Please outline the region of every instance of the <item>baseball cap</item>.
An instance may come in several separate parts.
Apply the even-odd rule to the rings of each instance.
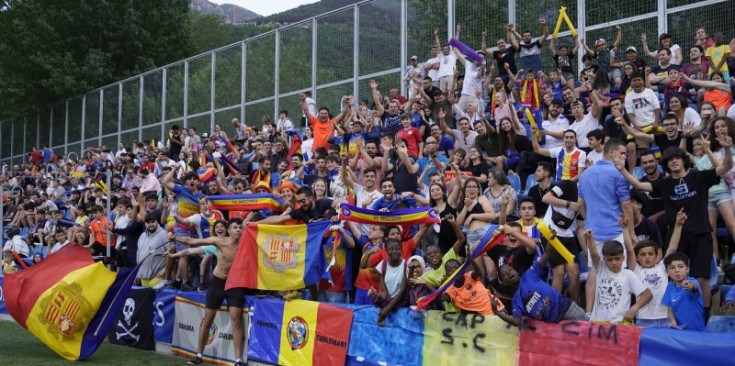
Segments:
[[[595,43],[596,46],[602,44],[606,44],[606,42],[603,38],[599,38],[601,39],[598,39]]]
[[[208,132],[207,134],[206,132],[202,134],[202,138],[203,136],[204,138],[208,137]]]
[[[626,53],[630,52],[634,52],[637,53],[637,51],[636,47],[632,46],[630,46],[626,49]]]
[[[413,60],[417,60],[418,62],[418,57],[414,55],[414,56],[411,57],[412,62]]]

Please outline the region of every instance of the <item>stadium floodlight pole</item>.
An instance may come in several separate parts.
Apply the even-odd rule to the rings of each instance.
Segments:
[[[0,243],[4,244],[2,235],[4,227],[3,228],[4,222],[4,204],[3,200],[4,188],[1,184],[0,187]]]
[[[107,191],[106,210],[107,214],[106,237],[106,257],[108,268],[112,270],[112,266],[110,260],[111,254],[111,250],[110,246],[111,240],[110,222],[111,218],[111,199],[112,195],[111,188],[111,165],[106,170],[106,183]]]

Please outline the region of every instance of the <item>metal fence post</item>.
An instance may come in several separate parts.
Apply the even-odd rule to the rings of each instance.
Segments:
[[[210,86],[211,90],[210,97],[210,133],[214,131],[215,119],[215,114],[216,104],[215,100],[216,92],[216,53],[214,50],[211,54],[211,75]],[[203,134],[203,131],[199,132]]]
[[[182,128],[186,128],[188,125],[188,99],[189,77],[189,61],[188,59],[184,61],[184,83],[183,104],[184,102],[183,109],[183,119]],[[166,132],[164,127],[164,137]]]
[[[401,0],[401,4],[400,31],[401,32],[400,37],[400,55],[401,59],[399,64],[401,71],[399,77],[400,81],[400,95],[407,95],[405,83],[402,81],[403,75],[406,71],[406,60],[408,59],[407,50],[407,44],[408,40],[407,33],[407,0]]]
[[[117,144],[119,144],[121,139],[120,135],[120,131],[122,131],[122,121],[123,99],[123,84],[121,81],[118,85],[118,100],[117,123]],[[108,147],[112,151],[117,151],[117,146],[113,147]],[[100,133],[102,134],[105,132],[101,130]]]
[[[590,42],[590,40],[587,40],[586,33],[586,7],[585,0],[577,0],[577,23],[578,38],[585,38],[586,42]],[[578,64],[577,69],[581,71],[583,67],[582,57],[584,56],[584,52],[577,52],[577,60]]]
[[[143,75],[141,75],[139,81],[139,90],[138,113],[138,136],[137,140],[142,142],[142,136],[143,116],[144,110],[143,112],[144,104],[144,79],[145,79]]]
[[[246,64],[247,60],[247,45],[244,40],[241,44],[241,83],[240,88],[241,94],[240,115],[240,119],[241,123],[245,123],[245,111],[246,93],[246,89],[247,75],[246,77],[247,68]]]
[[[281,35],[280,30],[276,29],[275,33],[275,37],[274,70],[274,115],[277,116],[279,115],[279,98],[280,88],[279,84],[280,68],[280,39]]]
[[[360,24],[359,11],[359,5],[355,4],[353,10],[354,11],[353,16],[353,80],[353,94],[355,101],[359,101],[359,44],[360,46],[359,37],[359,28]]]
[[[657,0],[657,8],[658,16],[657,18],[658,34],[662,34],[667,32],[668,25],[667,12],[667,0]]]
[[[161,107],[161,123],[160,130],[159,139],[164,136],[165,130],[166,111],[167,93],[167,68],[164,68],[162,74],[162,88],[161,92],[162,96],[161,95],[162,100]]]
[[[99,133],[97,145],[99,147],[101,147],[102,141],[101,143],[101,139],[103,128],[103,119],[104,97],[104,89],[101,88],[99,92],[99,101],[98,118],[99,116],[98,125],[99,130],[98,128]]]

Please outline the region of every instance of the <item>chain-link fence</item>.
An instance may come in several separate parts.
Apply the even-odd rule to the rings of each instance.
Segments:
[[[689,46],[693,44],[695,31],[702,26],[710,35],[722,31],[727,41],[735,36],[734,6],[732,0],[576,0],[509,0],[487,1],[457,0],[367,0],[262,34],[247,40],[178,62],[52,105],[36,113],[0,121],[0,160],[11,164],[20,162],[33,147],[50,146],[57,154],[82,153],[87,147],[105,145],[113,149],[120,142],[160,140],[174,124],[184,127],[196,127],[199,133],[212,131],[216,122],[233,135],[229,121],[236,116],[250,125],[259,125],[264,114],[274,118],[280,110],[288,110],[293,120],[298,120],[299,94],[309,90],[320,106],[326,106],[337,115],[341,96],[353,93],[359,100],[372,98],[367,80],[376,79],[382,92],[398,87],[405,96],[405,86],[401,81],[410,57],[416,55],[421,60],[430,59],[434,28],[438,28],[442,42],[455,34],[455,24],[462,24],[461,40],[475,49],[480,49],[482,32],[487,31],[487,47],[493,47],[498,39],[506,37],[506,24],[513,23],[519,32],[528,31],[536,38],[543,32],[538,19],[545,18],[552,33],[562,6],[589,46],[602,37],[611,45],[616,36],[615,26],[621,25],[623,33],[620,57],[628,46],[635,46],[643,56],[641,33],[648,34],[648,48],[658,49],[658,35],[667,31],[681,48],[684,60],[688,60]],[[574,42],[568,29],[563,27],[555,44],[573,47]],[[546,72],[552,67],[547,42],[542,51]],[[648,58],[648,64],[655,64],[657,60]]]

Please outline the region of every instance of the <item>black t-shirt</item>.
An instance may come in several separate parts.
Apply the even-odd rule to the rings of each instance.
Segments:
[[[522,243],[518,248],[511,249],[504,245],[497,245],[487,253],[495,263],[498,268],[504,264],[508,264],[517,271],[522,276],[532,265],[535,254],[528,254],[525,247]]]
[[[551,189],[551,185],[545,189],[541,189],[540,185],[535,185],[529,189],[528,196],[534,200],[536,214],[535,216],[539,218],[543,218],[548,208],[548,205],[542,202],[542,197]]]
[[[557,68],[561,69],[562,73],[569,74],[574,74],[573,65],[576,61],[575,59],[576,53],[570,53],[565,56],[558,54],[554,55],[553,59]]]
[[[660,151],[662,154],[670,147],[679,147],[682,137],[683,133],[680,130],[676,139],[670,141],[666,134],[654,134],[654,141],[655,145],[659,147]],[[692,144],[691,139],[687,139],[686,144],[686,151],[693,151],[693,147]]]
[[[665,67],[663,67],[659,65],[654,66],[651,70],[651,73],[657,76],[666,76],[672,65],[670,64],[669,66]],[[653,84],[656,85],[664,85],[661,83],[656,83],[658,84]]]
[[[603,125],[603,131],[605,135],[611,138],[620,139],[624,141],[627,137],[627,134],[623,130],[621,126],[617,124],[614,120],[614,116],[611,114],[605,118]],[[629,123],[627,115],[624,115],[623,117],[627,125]]]
[[[664,207],[666,211],[667,222],[671,223],[675,222],[677,212],[683,207],[688,218],[687,225],[684,225],[682,232],[685,234],[706,234],[712,231],[708,218],[708,192],[709,188],[718,183],[719,179],[714,169],[699,171],[690,169],[684,178],[677,179],[667,176],[652,183],[654,196],[662,197]]]
[[[505,70],[504,63],[508,63],[510,71],[514,74],[516,74],[518,70],[515,61],[515,56],[516,52],[513,47],[506,47],[505,52],[495,51],[492,53],[492,57],[497,63],[497,68],[500,76],[507,76],[507,71]]]
[[[645,217],[649,217],[665,209],[663,199],[649,192],[642,192],[649,198],[643,207],[642,213]],[[643,176],[640,180],[642,182],[648,182],[653,183],[658,181],[665,177],[661,173],[658,180],[654,181],[650,181],[647,175]],[[663,223],[667,223],[665,215],[658,220],[662,220]]]
[[[651,240],[657,243],[658,247],[663,247],[663,243],[658,226],[653,222],[644,217],[640,223],[635,227],[635,233],[639,241],[646,240]]]
[[[304,222],[309,222],[316,218],[317,219],[323,218],[325,219],[330,217],[335,213],[334,209],[331,207],[333,203],[332,199],[325,198],[316,200],[313,209],[307,211],[302,208],[296,209],[291,211],[290,215],[292,219],[296,220],[300,220]]]
[[[382,127],[381,125],[382,132],[392,134],[390,135],[395,135],[399,130],[403,128],[401,122],[400,113],[395,115],[391,115],[388,111],[385,111],[381,117],[382,121]]]
[[[392,179],[395,187],[395,191],[399,193],[408,192],[418,192],[418,181],[419,173],[410,173],[407,168],[407,167],[399,157],[397,153],[391,153],[390,161],[393,166],[392,175]],[[408,158],[412,163],[416,160],[410,157]]]

